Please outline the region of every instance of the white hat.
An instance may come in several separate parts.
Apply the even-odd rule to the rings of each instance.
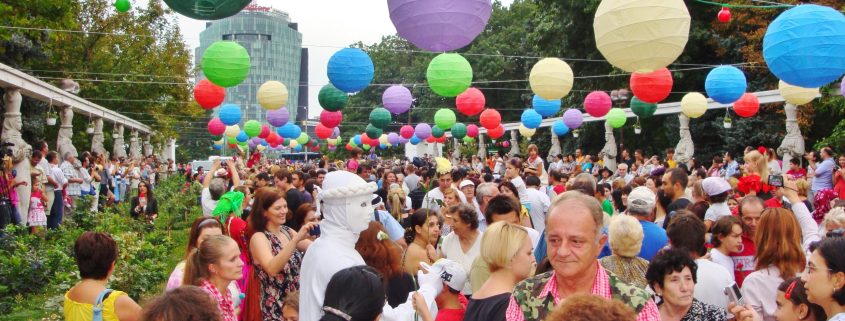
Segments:
[[[475,186],[475,184],[470,180],[463,180],[459,185],[459,189],[462,189],[463,187],[470,186]]]
[[[459,263],[448,259],[440,259],[434,263],[429,270],[430,273],[438,273],[443,281],[446,282],[451,289],[457,291],[461,291],[464,287],[468,277],[467,272]]]
[[[323,184],[323,189],[318,196],[320,200],[343,199],[353,196],[372,194],[377,190],[377,184],[373,182],[368,183],[359,176],[347,171],[336,171],[326,174]]]
[[[708,177],[703,180],[701,184],[704,191],[708,196],[713,196],[721,194],[731,190],[732,188],[730,184],[724,179],[720,177]]]
[[[628,196],[628,205],[627,207],[629,211],[633,210],[639,213],[650,213],[654,208],[656,204],[656,196],[654,192],[650,189],[644,186],[640,186],[633,189]]]

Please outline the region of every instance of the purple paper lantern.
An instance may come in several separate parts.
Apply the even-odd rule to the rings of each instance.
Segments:
[[[340,131],[339,127],[334,127],[330,136],[331,139],[335,139],[340,136]]]
[[[415,126],[415,136],[422,140],[426,139],[431,136],[431,132],[432,130],[431,126],[425,123],[420,123]]]
[[[385,108],[395,115],[401,114],[409,110],[413,102],[413,98],[410,90],[403,86],[391,86],[383,93],[382,102]]]
[[[409,142],[409,139],[403,138],[405,137],[400,136],[398,142],[398,144],[405,144]]]
[[[563,116],[563,121],[566,126],[570,129],[575,129],[580,127],[583,121],[583,115],[579,110],[575,109],[568,109]]]
[[[399,136],[397,133],[393,132],[392,132],[390,133],[389,133],[387,138],[389,143],[395,145],[399,142]]]
[[[290,117],[289,112],[286,108],[280,108],[275,110],[268,110],[266,113],[266,119],[269,124],[275,127],[280,127],[288,123]]]
[[[391,19],[399,35],[420,48],[434,52],[452,51],[467,46],[483,31],[492,13],[492,5],[491,0],[388,0],[388,7]]]

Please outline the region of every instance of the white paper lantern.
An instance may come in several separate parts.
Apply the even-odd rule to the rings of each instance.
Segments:
[[[791,85],[787,83],[780,79],[778,88],[781,95],[788,103],[795,105],[803,105],[808,103],[815,99],[819,94],[819,88],[805,88]]]
[[[681,103],[681,109],[684,115],[692,119],[700,117],[706,112],[708,107],[708,103],[707,99],[703,94],[696,92],[692,92],[687,94],[682,98]]]

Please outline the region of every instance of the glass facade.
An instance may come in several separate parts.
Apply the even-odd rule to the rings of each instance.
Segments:
[[[251,58],[251,69],[247,78],[238,86],[227,88],[225,103],[234,103],[242,107],[242,123],[253,119],[265,123],[265,112],[258,103],[256,95],[259,87],[267,81],[274,80],[282,82],[287,87],[289,94],[287,107],[292,120],[296,119],[300,101],[307,101],[307,89],[301,92],[301,81],[301,73],[307,74],[307,64],[301,63],[307,60],[307,51],[302,50],[302,35],[297,29],[297,25],[291,22],[287,13],[271,8],[251,5],[236,15],[223,19],[206,23],[206,29],[200,33],[200,45],[195,51],[196,66],[200,66],[203,52],[214,42],[223,40],[236,41],[247,50]],[[200,70],[197,80],[205,78]]]

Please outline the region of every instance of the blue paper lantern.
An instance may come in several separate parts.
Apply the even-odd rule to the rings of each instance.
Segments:
[[[380,149],[386,149],[387,147],[387,145],[383,144],[380,143],[379,146]]]
[[[249,136],[244,132],[246,131],[241,130],[239,134],[236,137],[237,141],[240,143],[248,142],[246,141],[249,140]]]
[[[212,149],[217,150],[222,150],[222,145],[218,144],[215,144],[211,146],[214,148]]]
[[[360,134],[353,136],[353,142],[357,145],[361,145],[362,143],[361,139],[361,135]]]
[[[240,106],[233,104],[225,104],[221,106],[218,113],[218,117],[222,123],[228,126],[237,125],[240,121],[242,116]]]
[[[523,125],[527,128],[531,129],[535,129],[539,127],[542,121],[542,116],[538,112],[533,109],[527,109],[523,111],[521,117],[521,121]]]
[[[738,68],[731,66],[720,66],[710,71],[707,76],[705,82],[705,90],[709,97],[715,101],[724,104],[730,104],[736,101],[746,92],[747,86],[746,78],[743,72]]]
[[[345,48],[336,52],[330,59],[328,63],[327,73],[330,81],[336,88],[348,93],[359,92],[368,86],[372,80],[374,75],[374,65],[367,53],[360,49],[356,48]]]
[[[302,131],[301,131],[300,127],[290,122],[277,129],[277,134],[284,138],[295,139],[299,137]]]
[[[420,143],[421,141],[421,139],[420,138],[416,136],[412,136],[409,141],[412,145],[416,145]]]
[[[544,99],[538,95],[534,95],[532,102],[533,109],[543,117],[550,117],[554,115],[560,111],[561,105],[561,99],[549,100]]]
[[[293,149],[298,152],[301,151],[302,151],[303,148],[302,145],[296,145]]]
[[[558,136],[563,136],[567,134],[570,130],[569,127],[563,122],[564,121],[559,119],[553,123],[552,128],[553,133]]]
[[[799,5],[783,12],[769,25],[763,40],[763,56],[771,72],[780,79],[792,85],[807,88],[814,88],[822,86],[836,80],[845,72],[845,16],[840,12],[829,7],[816,5]]]

